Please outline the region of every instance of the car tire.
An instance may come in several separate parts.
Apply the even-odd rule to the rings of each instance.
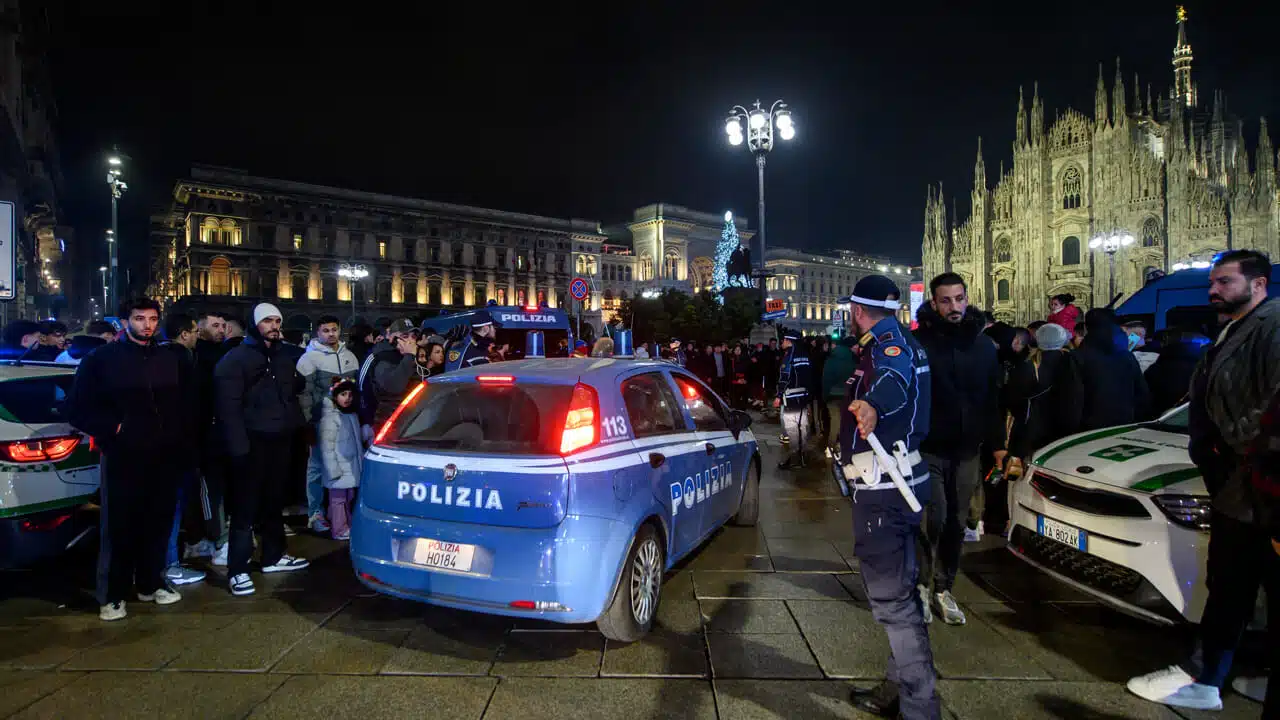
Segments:
[[[639,640],[651,630],[656,615],[665,567],[665,554],[662,542],[653,526],[647,523],[640,528],[632,543],[608,608],[597,620],[598,630],[609,640],[622,643],[630,643]]]
[[[731,525],[751,527],[757,524],[759,513],[760,487],[760,473],[758,461],[753,460],[750,464],[738,510],[730,520]]]

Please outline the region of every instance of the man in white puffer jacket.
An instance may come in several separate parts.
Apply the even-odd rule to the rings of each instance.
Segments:
[[[315,441],[317,427],[321,419],[323,404],[337,378],[354,379],[359,371],[359,362],[340,340],[340,322],[335,316],[322,316],[317,324],[316,335],[297,364],[297,371],[305,381],[305,388],[299,399],[304,417],[311,428],[312,448],[307,468],[308,527],[315,532],[327,532],[331,529],[324,513],[325,504],[323,459]]]

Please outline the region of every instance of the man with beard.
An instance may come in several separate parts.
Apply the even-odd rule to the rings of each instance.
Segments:
[[[194,391],[179,355],[160,348],[155,335],[159,324],[159,303],[144,297],[126,306],[127,330],[124,340],[99,347],[81,361],[68,403],[69,423],[92,437],[102,452],[101,512],[97,591],[101,620],[112,621],[126,618],[126,599],[136,591],[137,600],[165,605],[178,602],[182,597],[168,587],[164,577],[166,553],[182,474],[187,471],[193,455],[193,406],[189,400]]]
[[[256,592],[248,571],[254,547],[253,536],[255,524],[260,526],[262,541],[261,570],[265,573],[295,571],[308,567],[309,561],[287,555],[282,515],[287,483],[291,478],[290,469],[295,434],[303,421],[298,396],[304,387],[296,371],[296,356],[282,348],[281,313],[273,304],[261,303],[253,309],[254,324],[241,344],[227,352],[215,369],[216,401],[231,469],[227,504],[231,522],[228,565],[228,583],[231,594],[239,596]]]
[[[1193,660],[1129,680],[1128,690],[1147,700],[1177,707],[1211,710],[1222,709],[1220,691],[1231,669],[1233,656],[1245,628],[1253,617],[1258,589],[1264,587],[1268,601],[1269,643],[1273,675],[1280,660],[1280,545],[1272,535],[1276,507],[1267,495],[1277,491],[1276,470],[1254,462],[1268,409],[1275,407],[1280,380],[1280,303],[1268,299],[1269,258],[1253,250],[1234,250],[1218,257],[1210,272],[1209,303],[1228,323],[1200,363],[1192,380],[1189,420],[1190,453],[1211,496],[1210,538],[1206,569],[1208,595],[1199,630],[1199,651]],[[1280,717],[1280,690],[1269,682],[1262,717]]]
[[[1002,466],[1006,454],[1004,425],[997,400],[1003,374],[994,344],[982,334],[985,322],[982,313],[969,305],[965,281],[956,273],[943,273],[930,281],[931,304],[920,311],[916,338],[927,352],[930,365],[932,408],[928,435],[920,446],[931,475],[931,497],[921,551],[921,591],[947,624],[961,625],[967,620],[950,593],[958,570],[969,503],[981,480],[980,451],[984,444],[990,450],[996,466]],[[926,623],[932,619],[926,602]],[[932,594],[927,587],[932,580]]]
[[[197,388],[197,428],[196,439],[201,470],[200,501],[198,508],[205,529],[199,540],[186,550],[187,558],[212,556],[214,565],[223,566],[227,564],[227,538],[223,505],[227,472],[225,443],[216,415],[214,397],[214,374],[217,364],[229,349],[225,344],[227,329],[226,315],[208,310],[197,320],[197,337],[194,352],[195,381]]]

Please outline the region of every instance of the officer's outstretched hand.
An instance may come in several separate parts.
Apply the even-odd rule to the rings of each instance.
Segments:
[[[868,403],[862,400],[855,400],[848,408],[856,419],[860,436],[865,439],[871,433],[875,430],[878,420],[878,414],[875,408]]]

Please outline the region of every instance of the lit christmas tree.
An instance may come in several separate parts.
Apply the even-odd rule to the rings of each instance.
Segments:
[[[725,223],[720,241],[717,245],[713,279],[714,289],[719,299],[721,292],[729,285],[729,278],[727,269],[733,252],[739,248],[740,241],[731,210],[725,213]]]

